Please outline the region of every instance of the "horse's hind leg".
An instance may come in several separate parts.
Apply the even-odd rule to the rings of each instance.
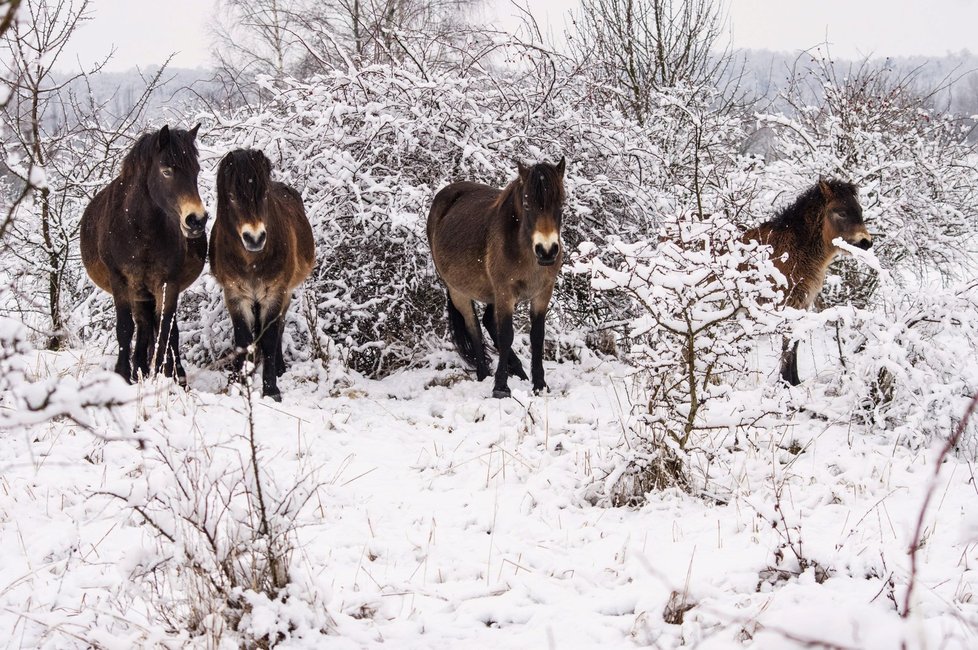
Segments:
[[[780,378],[791,386],[796,386],[801,383],[798,371],[798,365],[797,356],[799,341],[790,342],[789,338],[783,338],[780,372]]]
[[[495,310],[493,304],[487,304],[482,321],[492,341],[498,352],[498,346],[496,325],[495,318]],[[529,379],[519,359],[513,350],[511,349],[507,362],[508,375],[515,376],[523,380]]]
[[[478,380],[481,381],[489,375],[489,368],[480,324],[476,314],[475,306],[472,300],[454,293],[449,288],[447,305],[450,328],[456,347],[463,359],[475,366]]]

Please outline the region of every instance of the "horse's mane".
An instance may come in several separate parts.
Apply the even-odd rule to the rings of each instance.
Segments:
[[[812,226],[820,227],[819,222],[809,221],[814,217],[819,217],[826,202],[826,199],[819,184],[815,184],[797,197],[795,201],[778,212],[767,224],[778,230],[804,230]],[[852,183],[836,179],[829,179],[821,181],[827,184],[836,198],[844,200],[848,198],[855,198],[858,193],[857,187]]]
[[[523,200],[532,204],[537,208],[545,212],[553,212],[563,204],[565,194],[561,176],[554,165],[546,163],[534,164],[529,170],[525,184],[520,176],[505,187],[496,202],[497,208],[510,213],[515,212],[516,203],[519,198],[517,194],[522,188]]]
[[[199,172],[198,151],[195,144],[195,138],[190,135],[189,131],[177,129],[169,129],[169,136],[167,145],[161,158],[178,168],[187,170],[193,173]],[[145,174],[159,148],[159,131],[153,131],[142,134],[123,159],[121,177],[128,178],[137,178]]]
[[[219,197],[223,199],[229,191],[235,196],[254,204],[263,197],[268,187],[270,180],[270,163],[261,151],[248,149],[237,149],[226,154],[219,163],[217,174],[217,181]]]

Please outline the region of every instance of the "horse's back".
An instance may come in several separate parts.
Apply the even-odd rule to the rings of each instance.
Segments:
[[[482,254],[486,248],[489,228],[494,212],[495,204],[501,193],[499,189],[473,182],[456,182],[445,187],[436,194],[429,212],[427,224],[427,235],[437,266],[439,256],[444,252],[452,251],[460,253],[468,252]]]

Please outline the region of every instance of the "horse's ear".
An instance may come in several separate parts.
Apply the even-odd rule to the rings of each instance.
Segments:
[[[834,197],[834,193],[831,187],[827,181],[823,178],[819,178],[818,185],[821,192],[823,196],[826,200],[830,200]]]
[[[563,178],[566,166],[566,162],[565,157],[562,156],[560,160],[557,165],[557,173]]]
[[[158,146],[161,151],[167,147],[169,143],[170,135],[168,125],[165,124],[159,131],[157,141],[158,139]]]
[[[189,132],[190,135],[192,139],[196,139],[197,134],[201,125],[201,123],[197,123]]]
[[[528,168],[524,166],[521,162],[517,160],[516,163],[519,175],[522,178],[526,176],[528,171]]]
[[[271,172],[271,162],[267,156],[265,155],[263,151],[259,150],[258,152],[260,165],[263,171],[265,176],[270,176]]]

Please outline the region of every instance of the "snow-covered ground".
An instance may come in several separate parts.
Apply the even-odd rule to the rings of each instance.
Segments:
[[[819,415],[797,414],[789,426],[733,432],[716,437],[719,479],[727,488],[722,503],[674,491],[652,493],[642,508],[608,508],[595,497],[633,439],[628,366],[587,354],[581,361],[547,365],[551,394],[534,398],[527,382],[513,381],[513,399],[491,400],[489,383],[471,380],[448,350],[430,355],[427,364],[376,381],[299,366],[283,378],[284,403],[255,398],[254,420],[263,480],[270,500],[301,483],[311,491],[297,519],[287,595],[278,603],[253,601],[249,634],[278,630],[286,648],[494,648],[735,647],[978,648],[978,492],[969,458],[958,455],[944,465],[928,517],[910,618],[900,618],[910,572],[908,547],[933,467],[934,450],[912,450],[822,408]],[[0,647],[185,647],[188,639],[165,635],[149,567],[178,553],[129,507],[170,486],[161,456],[186,463],[207,459],[199,474],[217,486],[245,463],[237,455],[248,432],[248,399],[238,392],[226,393],[223,373],[190,369],[190,391],[152,382],[128,389],[129,405],[96,416],[93,432],[64,419],[37,428],[0,430]],[[37,374],[89,374],[110,363],[96,354],[39,356]],[[784,397],[800,405],[817,398],[818,383],[810,381]],[[162,589],[176,600],[196,595],[174,592],[175,580]]]

